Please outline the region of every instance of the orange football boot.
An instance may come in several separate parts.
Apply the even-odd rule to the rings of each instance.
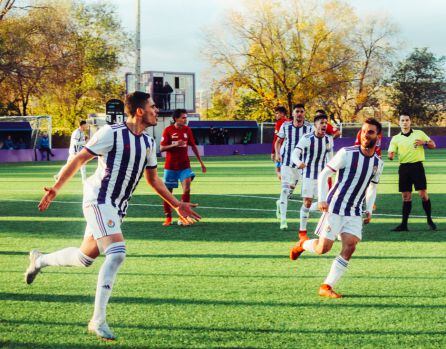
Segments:
[[[172,217],[166,217],[166,218],[163,224],[161,225],[168,227],[166,226],[170,226],[172,223]]]
[[[308,240],[308,237],[298,241],[296,245],[290,250],[290,258],[291,260],[295,260],[305,251],[302,246],[305,241]]]
[[[330,298],[341,298],[342,296],[334,291],[330,285],[326,284],[322,284],[318,292],[320,296]]]

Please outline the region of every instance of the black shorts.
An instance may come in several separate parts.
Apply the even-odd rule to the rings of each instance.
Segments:
[[[412,186],[414,186],[416,191],[423,190],[427,190],[427,184],[426,180],[425,171],[422,162],[417,162],[413,163],[409,163],[401,164],[398,171],[399,175],[399,192],[412,192]]]

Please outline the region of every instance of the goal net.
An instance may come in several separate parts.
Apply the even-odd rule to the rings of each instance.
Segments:
[[[3,143],[10,135],[10,137],[16,146],[15,149],[36,149],[38,145],[38,139],[44,134],[48,134],[50,149],[52,145],[52,120],[50,116],[0,116],[0,141]]]

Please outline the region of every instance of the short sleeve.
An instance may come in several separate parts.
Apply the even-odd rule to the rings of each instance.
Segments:
[[[164,129],[160,143],[160,145],[166,146],[171,144],[171,138],[167,128],[165,129]]]
[[[341,148],[332,159],[328,162],[327,167],[331,169],[332,171],[337,172],[338,170],[346,167],[346,156],[347,156],[346,152],[344,148]]]
[[[194,136],[192,131],[191,128],[188,128],[187,132],[188,136],[188,144],[190,145],[194,145],[196,144]]]
[[[301,137],[298,143],[295,148],[297,148],[301,150],[303,152],[304,149],[308,147],[309,143],[309,138],[304,136],[305,137]]]
[[[85,147],[85,149],[94,155],[104,155],[112,150],[114,142],[114,131],[109,125],[105,125],[97,132],[93,136],[89,141]]]
[[[285,124],[287,123],[283,123],[280,128],[278,133],[277,134],[278,137],[282,139],[286,138],[285,137]]]
[[[378,184],[380,179],[380,177],[383,171],[384,163],[383,161],[380,161],[378,165],[378,168],[371,181],[376,184]]]
[[[155,141],[152,139],[150,139],[150,143],[151,145],[149,149],[147,149],[147,162],[146,169],[152,169],[157,167],[156,145]]]
[[[421,131],[420,130],[421,139],[426,142],[429,142],[431,139],[425,132]]]
[[[395,137],[392,137],[392,138],[389,145],[388,150],[388,152],[396,153],[398,150],[398,145],[396,140]]]

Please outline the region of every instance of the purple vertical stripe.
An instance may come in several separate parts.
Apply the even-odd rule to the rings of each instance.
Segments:
[[[136,181],[137,175],[138,177],[138,172],[142,170],[140,169],[141,149],[141,138],[139,137],[134,137],[135,139],[135,152],[134,163],[132,171],[129,182],[125,191],[125,193],[120,202],[118,206],[121,213],[122,211],[122,204],[130,198],[130,194],[132,193],[132,189],[137,185],[138,181]]]
[[[345,171],[344,167],[343,169],[340,169],[339,172],[338,179],[336,183],[330,191],[327,199],[327,203],[330,204],[331,201],[334,195],[334,194],[338,188],[340,183],[342,182]]]
[[[125,179],[130,155],[131,147],[128,128],[122,128],[121,130],[123,141],[123,151],[119,169],[117,177],[111,197],[111,202],[114,207],[116,207],[115,201],[121,192],[123,183]]]
[[[356,208],[355,209],[355,213],[358,217],[360,214],[360,210],[366,193],[367,189],[370,184],[371,181],[374,176],[372,170],[372,173],[369,178],[367,182],[367,185],[365,189],[362,193],[358,202],[358,204]],[[379,160],[377,156],[375,154],[373,166],[378,166],[379,162]]]
[[[345,216],[350,216],[351,214],[351,209],[358,194],[363,184],[369,169],[370,158],[368,157],[362,156],[363,158],[363,163],[359,179],[354,188],[351,194],[348,199],[344,212]]]
[[[114,131],[113,137],[113,145],[112,150],[108,153],[107,158],[106,164],[105,175],[102,180],[100,189],[99,191],[97,200],[98,204],[104,204],[108,187],[112,173],[116,154],[117,144],[117,133],[118,132]]]
[[[333,213],[338,214],[340,213],[340,207],[342,204],[344,198],[349,188],[351,182],[355,175],[357,169],[354,165],[358,165],[359,151],[353,151],[352,154],[351,166],[348,174],[347,177],[341,187],[341,188],[340,192],[335,202],[334,208],[333,209]]]
[[[294,128],[293,124],[289,124],[291,125],[288,125],[288,136],[287,149],[285,153],[286,156],[285,163],[286,166],[290,166],[290,162],[289,155],[290,154],[292,149],[292,145],[293,129]]]
[[[309,156],[306,169],[306,178],[311,178],[312,162],[313,162],[314,148],[315,143],[314,138],[312,135],[310,138],[310,146],[308,150],[309,150]]]
[[[315,141],[317,138],[318,145],[317,150],[317,154],[316,158],[314,162],[314,168],[313,179],[317,179],[318,173],[319,163],[321,158],[323,143],[323,138],[320,138],[314,137]]]

